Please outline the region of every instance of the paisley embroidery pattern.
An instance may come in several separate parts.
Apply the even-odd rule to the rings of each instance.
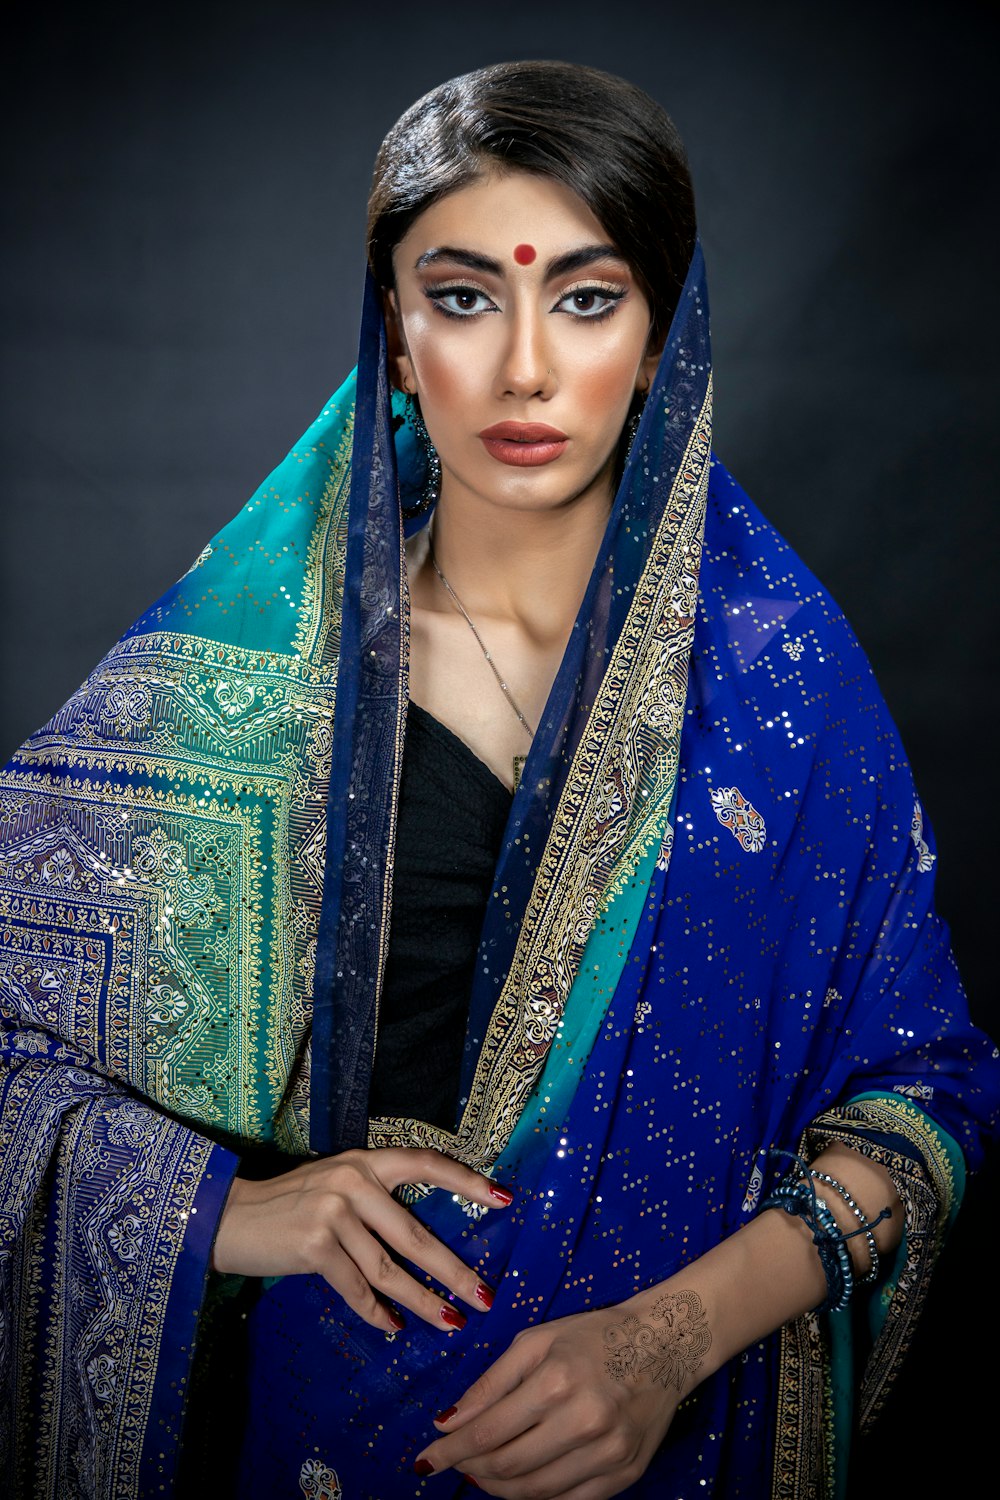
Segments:
[[[742,848],[748,853],[759,853],[764,849],[766,841],[766,827],[763,817],[743,795],[738,788],[734,787],[720,787],[711,791],[711,802],[719,822],[733,833]]]
[[[934,1086],[922,1083],[908,1085],[900,1084],[894,1085],[893,1092],[923,1102],[930,1102],[934,1096]]]
[[[149,717],[152,704],[152,696],[148,686],[142,683],[130,684],[126,681],[111,689],[105,698],[102,710],[102,718],[115,726],[124,735],[144,725]]]
[[[917,853],[917,868],[920,873],[926,873],[931,870],[936,859],[936,855],[932,852],[923,837],[923,815],[919,801],[915,801],[913,817],[911,828],[911,837]]]
[[[302,1464],[299,1476],[299,1487],[306,1500],[342,1500],[343,1491],[337,1473],[330,1467],[319,1460],[309,1459]]]
[[[755,1162],[743,1201],[742,1208],[744,1213],[751,1213],[755,1211],[763,1185],[763,1175],[759,1164]]]

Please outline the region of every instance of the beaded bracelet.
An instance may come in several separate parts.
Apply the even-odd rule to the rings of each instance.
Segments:
[[[869,1270],[857,1285],[871,1284],[878,1276],[879,1262],[872,1228],[892,1214],[888,1206],[872,1221],[868,1220],[843,1185],[829,1175],[810,1168],[799,1155],[774,1148],[770,1154],[787,1157],[797,1167],[761,1206],[761,1210],[773,1207],[781,1208],[790,1215],[802,1217],[810,1230],[827,1279],[827,1297],[815,1312],[840,1311],[848,1305],[855,1284],[852,1265],[846,1241],[860,1234],[865,1234],[872,1261]],[[856,1230],[843,1232],[826,1201],[816,1195],[814,1179],[833,1187],[848,1205],[860,1222]]]
[[[802,1218],[810,1230],[826,1277],[827,1295],[823,1302],[814,1310],[818,1313],[840,1311],[848,1306],[853,1290],[853,1271],[848,1250],[833,1214],[824,1200],[819,1198],[803,1163],[804,1181],[792,1174],[760,1205],[761,1211],[773,1207]]]
[[[873,1220],[869,1221],[848,1190],[837,1180],[827,1173],[809,1167],[809,1176],[835,1189],[859,1222],[860,1228],[844,1238],[852,1237],[860,1232],[864,1234],[870,1257],[870,1267],[865,1276],[855,1283],[859,1286],[869,1285],[874,1282],[878,1276],[880,1261],[873,1230],[874,1226],[891,1216],[891,1208],[887,1207]]]

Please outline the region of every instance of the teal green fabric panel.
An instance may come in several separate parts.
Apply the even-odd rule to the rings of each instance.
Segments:
[[[246,502],[236,516],[215,536],[187,574],[133,628],[130,634],[175,630],[225,644],[291,654],[318,519],[331,502],[328,489],[340,470],[348,472],[346,460],[354,408],[356,374],[352,372],[293,448]]]
[[[581,1075],[614,998],[648,899],[651,881],[656,878],[659,844],[650,847],[626,887],[617,895],[599,917],[589,937],[576,978],[569,993],[562,1021],[550,1048],[544,1069],[496,1167],[498,1176],[550,1152],[551,1142],[546,1138],[545,1123],[556,1129],[565,1118]]]

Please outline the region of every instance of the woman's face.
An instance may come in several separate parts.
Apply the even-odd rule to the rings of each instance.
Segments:
[[[647,389],[658,359],[650,347],[651,308],[636,278],[582,198],[553,179],[516,172],[490,175],[435,202],[416,219],[394,252],[395,292],[388,295],[386,310],[394,381],[419,399],[424,421],[442,462],[443,495],[459,490],[506,509],[550,509],[598,492],[610,497],[615,452],[635,391]]]

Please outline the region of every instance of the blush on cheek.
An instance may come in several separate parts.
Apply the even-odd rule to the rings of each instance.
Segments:
[[[578,371],[573,384],[577,416],[581,424],[591,435],[597,448],[603,448],[608,455],[617,443],[626,418],[634,387],[635,361],[623,359],[601,366]]]
[[[609,361],[599,366],[578,370],[574,380],[574,390],[581,409],[586,411],[590,419],[599,423],[611,419],[614,407],[621,403],[625,410],[632,398],[635,362],[623,359],[619,362]]]
[[[470,361],[436,357],[433,353],[421,351],[418,355],[415,350],[414,362],[418,377],[419,388],[423,393],[425,401],[447,413],[456,413],[465,409],[474,393],[474,383],[470,376]]]
[[[417,348],[411,343],[411,349],[423,416],[437,448],[447,464],[449,456],[467,441],[471,415],[479,410],[482,404],[482,393],[476,385],[477,361],[469,358],[462,347],[465,341],[460,339],[460,358],[452,353],[438,330],[438,337],[422,340]]]

